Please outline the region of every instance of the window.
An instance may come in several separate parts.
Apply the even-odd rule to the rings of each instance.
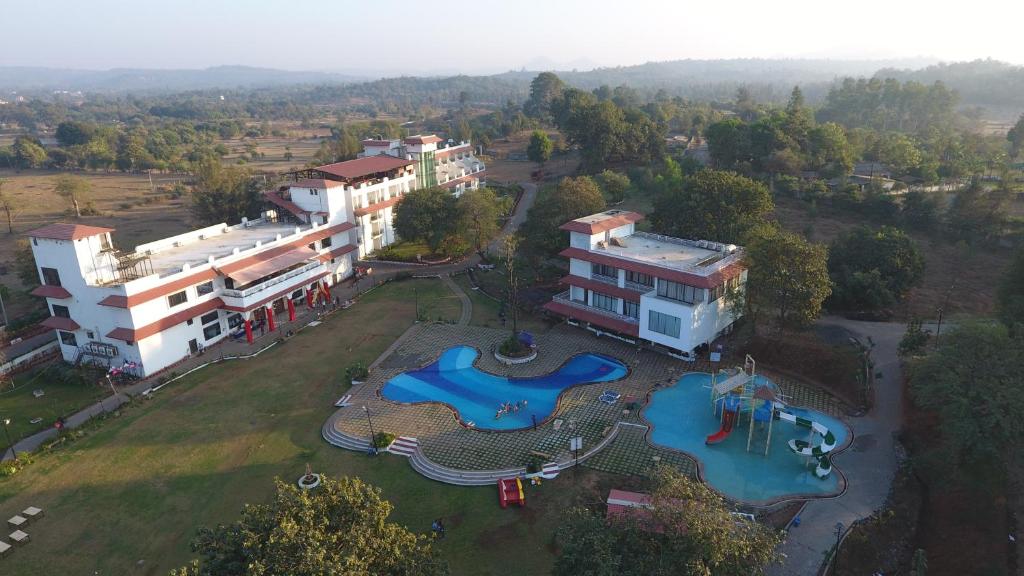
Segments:
[[[40,268],[43,278],[43,284],[51,286],[61,286],[59,272],[53,268],[42,267]]]
[[[201,317],[201,324],[205,325],[218,320],[219,316],[218,311],[213,311]]]
[[[214,289],[214,285],[212,280],[207,282],[200,284],[196,286],[197,294],[200,296],[212,293]]]
[[[703,295],[703,289],[662,279],[658,281],[657,296],[692,304],[701,300]]]
[[[592,266],[592,275],[596,275],[613,278],[617,279],[618,275],[618,269],[607,265],[594,263]]]
[[[86,331],[86,334],[87,338],[91,340],[95,338],[94,333],[95,332],[90,331]]]
[[[654,285],[654,279],[651,275],[627,270],[625,274],[625,281],[633,283],[653,287]]]
[[[100,234],[100,240],[101,250],[110,250],[112,247],[109,238],[109,234]]]
[[[66,318],[70,318],[69,310],[67,306],[52,304],[52,310],[53,316],[57,317]]]
[[[310,189],[310,195],[314,196],[318,196],[318,189]]]
[[[649,323],[648,328],[649,330],[675,338],[680,338],[681,322],[680,318],[652,310],[649,310]]]
[[[186,323],[188,326],[192,326],[194,324],[194,320],[193,318],[189,318],[186,322]]]
[[[72,346],[77,346],[77,342],[76,337],[74,333],[62,331],[58,331],[60,340],[63,345]]]
[[[180,291],[180,292],[172,294],[167,297],[169,307],[173,307],[185,303],[187,300],[187,295],[185,291]]]
[[[596,292],[594,292],[592,298],[593,307],[602,309],[613,312],[617,312],[617,299],[607,295]]]
[[[328,238],[324,238],[321,242],[321,248],[326,248],[331,246],[332,244],[332,237],[326,237]]]
[[[234,289],[234,282],[232,278],[228,277],[226,277],[225,279],[224,277],[225,288],[230,289]]]
[[[235,314],[230,314],[227,318],[229,328],[233,329],[236,328],[242,324],[244,320],[241,314],[233,313]]]
[[[637,319],[639,318],[639,311],[640,307],[639,303],[628,301],[624,301],[624,315]]]
[[[208,341],[220,335],[222,330],[220,323],[214,323],[216,324],[211,324],[203,329],[204,338]]]
[[[300,300],[303,298],[304,294],[303,295],[303,291],[300,287],[300,289],[296,290],[291,294],[290,298],[293,300]]]

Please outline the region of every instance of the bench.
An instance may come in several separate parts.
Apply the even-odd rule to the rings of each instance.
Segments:
[[[28,534],[20,530],[17,530],[9,535],[10,539],[17,545],[27,543],[30,539]]]
[[[9,526],[16,529],[27,524],[28,520],[25,517],[18,515],[11,517],[8,521]]]
[[[0,557],[6,556],[11,550],[12,546],[6,542],[0,541]]]
[[[44,516],[44,513],[42,509],[32,506],[22,511],[21,515],[30,520],[33,520]]]

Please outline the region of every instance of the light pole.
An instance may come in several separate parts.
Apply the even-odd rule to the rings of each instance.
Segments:
[[[415,318],[414,322],[419,322],[418,301],[418,289],[414,287],[415,312]]]
[[[369,455],[377,455],[377,450],[375,444],[375,434],[373,429],[372,420],[370,416],[370,413],[367,407],[363,404],[362,408],[367,418],[369,424],[371,435]]]
[[[838,568],[838,562],[840,549],[841,537],[843,533],[844,526],[842,522],[837,522],[835,526],[836,542],[832,566],[832,573],[836,575]]]
[[[9,444],[9,449],[11,452],[14,460],[17,460],[17,456],[14,444],[10,436],[8,427],[11,422],[10,418],[4,418],[3,422],[5,431],[5,434]]]

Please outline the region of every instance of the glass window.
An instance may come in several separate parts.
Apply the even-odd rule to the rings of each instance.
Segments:
[[[69,310],[67,306],[53,304],[52,307],[53,316],[57,317],[66,318],[70,318]]]
[[[627,270],[625,276],[625,281],[653,287],[654,283],[654,279],[651,275]]]
[[[173,307],[185,303],[187,300],[187,296],[185,290],[177,293],[169,295],[167,298],[169,307]]]
[[[233,329],[239,326],[243,323],[243,318],[241,314],[234,313],[229,315],[227,319],[228,321],[228,326]]]
[[[592,263],[592,274],[595,275],[603,276],[617,279],[618,275],[618,269],[614,267],[602,264]]]
[[[76,337],[74,333],[62,331],[58,331],[60,340],[62,344],[70,346],[77,346],[77,342]]]
[[[212,280],[198,285],[196,287],[197,292],[200,296],[212,293],[214,289],[214,285]]]
[[[596,292],[593,293],[592,302],[594,307],[617,313],[617,299],[607,295]]]
[[[321,242],[321,248],[326,248],[332,246],[332,237],[326,237],[328,238],[324,238]]]
[[[681,322],[680,318],[652,310],[649,310],[649,322],[648,329],[654,332],[660,333],[675,338],[680,338]]]
[[[203,330],[205,340],[210,340],[216,337],[221,334],[221,327],[220,323],[215,323],[205,327]]]
[[[703,289],[662,279],[658,281],[657,295],[662,297],[692,304],[692,303],[701,301],[703,296]]]
[[[624,314],[627,316],[638,319],[640,307],[639,303],[634,302],[628,301],[624,301]]]
[[[205,325],[218,320],[220,314],[216,311],[214,311],[209,313],[202,316],[201,319],[201,324]]]
[[[51,286],[61,286],[59,272],[53,268],[42,267],[40,268],[43,278],[43,284]]]

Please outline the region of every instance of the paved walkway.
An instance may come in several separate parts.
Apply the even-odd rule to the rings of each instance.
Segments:
[[[459,297],[461,304],[461,313],[456,325],[461,326],[468,326],[472,316],[472,303],[469,297],[460,286],[451,279],[450,275],[446,274],[441,276],[442,280],[449,289]]]
[[[896,437],[901,425],[902,377],[897,347],[905,331],[904,324],[863,322],[830,317],[819,321],[824,326],[843,328],[852,332],[864,343],[870,338],[876,344],[872,353],[876,372],[882,375],[876,380],[874,409],[863,417],[847,419],[855,435],[853,444],[834,458],[835,465],[846,474],[848,484],[846,493],[835,499],[810,500],[801,514],[801,525],[791,529],[781,550],[785,556],[784,564],[769,571],[770,575],[815,575],[836,541],[836,524],[841,522],[845,528],[880,509],[886,501],[897,466]]]

